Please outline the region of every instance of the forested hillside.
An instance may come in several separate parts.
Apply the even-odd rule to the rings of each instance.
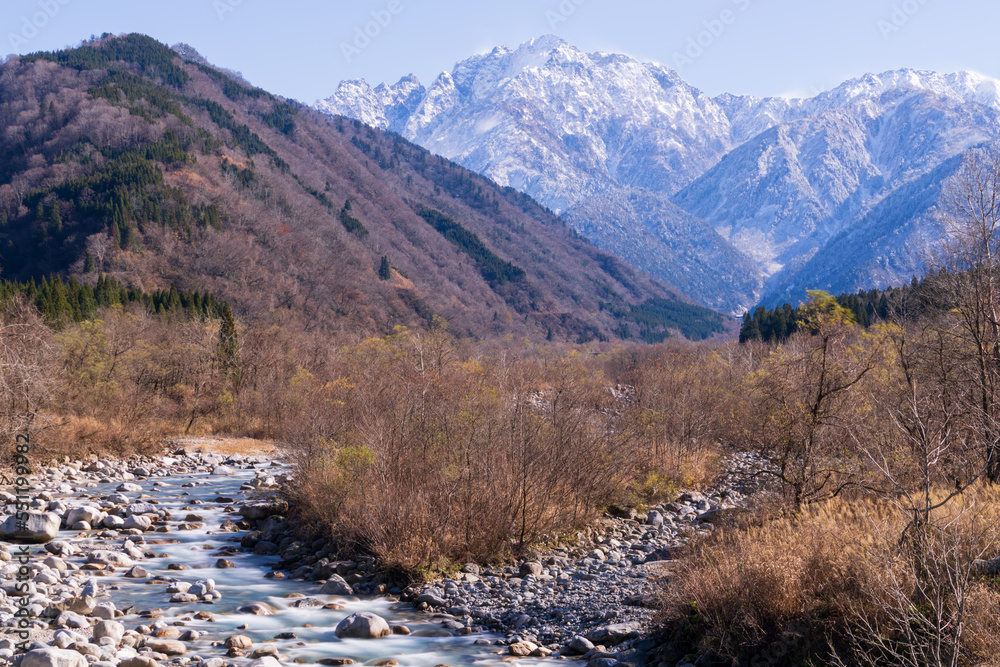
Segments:
[[[894,318],[912,320],[924,315],[930,310],[940,310],[945,301],[938,286],[947,277],[939,273],[932,273],[922,279],[914,278],[909,285],[888,288],[883,290],[876,289],[835,296],[837,303],[852,315],[854,322],[865,327]],[[740,342],[754,341],[783,342],[799,331],[802,317],[801,304],[797,306],[787,303],[774,308],[758,307],[754,312],[745,314],[740,330]]]
[[[385,333],[398,325],[427,325],[444,318],[453,334],[483,338],[504,334],[574,341],[629,339],[661,340],[677,331],[699,339],[724,330],[723,319],[589,244],[549,211],[514,189],[504,188],[400,138],[346,119],[327,116],[249,85],[200,61],[190,60],[146,36],[106,36],[73,49],[11,58],[0,67],[0,262],[5,279],[26,281],[54,274],[91,284],[102,274],[136,290],[206,291],[229,303],[242,319],[294,323],[306,329],[355,334]]]

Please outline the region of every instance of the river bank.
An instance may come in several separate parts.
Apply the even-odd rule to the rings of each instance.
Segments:
[[[264,454],[194,452],[191,443],[171,456],[125,461],[67,463],[38,472],[33,484],[39,531],[58,531],[42,546],[32,546],[26,564],[19,563],[13,546],[3,553],[0,619],[5,635],[0,641],[0,659],[24,667],[151,667],[155,664],[274,667],[274,661],[348,664],[352,661],[386,665],[493,664],[518,657],[530,663],[538,659],[573,656],[602,667],[620,662],[640,663],[655,646],[646,639],[657,578],[668,575],[671,554],[693,535],[711,530],[714,522],[742,500],[738,468],[710,494],[690,493],[641,515],[610,517],[574,537],[573,544],[554,545],[519,563],[489,568],[470,563],[452,578],[404,589],[387,580],[372,560],[338,561],[324,540],[302,542],[286,519],[283,501],[270,499],[290,477],[291,470],[270,451]],[[359,613],[366,633],[381,634],[379,622],[366,622],[368,613],[384,619],[388,636],[375,640],[356,639],[336,626]],[[39,618],[29,623],[31,657],[15,655],[20,608]],[[20,591],[16,580],[26,566],[31,581]]]

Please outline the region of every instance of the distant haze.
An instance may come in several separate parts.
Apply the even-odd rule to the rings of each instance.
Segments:
[[[514,46],[541,34],[557,34],[584,50],[617,52],[679,68],[686,81],[708,93],[808,96],[853,76],[907,67],[940,71],[971,70],[1000,77],[1000,50],[993,31],[1000,22],[1000,4],[959,0],[846,0],[820,3],[785,0],[635,0],[624,4],[601,0],[513,0],[503,3],[397,0],[310,1],[277,3],[258,0],[8,0],[0,8],[4,44],[1,53],[57,49],[102,32],[144,32],[166,43],[187,42],[216,64],[241,71],[249,80],[265,89],[309,103],[330,93],[341,79],[364,78],[373,83],[392,83],[412,71],[425,83],[472,53],[488,51],[497,45]]]

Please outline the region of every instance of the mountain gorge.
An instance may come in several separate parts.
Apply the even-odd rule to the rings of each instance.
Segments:
[[[723,319],[589,243],[550,211],[516,190],[502,187],[400,137],[278,98],[206,63],[188,47],[173,50],[143,35],[105,36],[74,49],[9,58],[0,68],[0,235],[3,278],[35,281],[54,273],[90,282],[102,273],[139,289],[206,290],[229,301],[242,318],[354,334],[390,332],[396,325],[437,326],[446,321],[453,334],[478,338],[508,335],[576,341],[638,337],[655,341],[679,331],[697,339],[723,329]]]
[[[573,227],[599,245],[682,290],[705,305],[736,313],[756,304],[801,299],[807,287],[843,292],[904,282],[923,271],[922,256],[944,233],[936,211],[942,185],[967,149],[995,141],[1000,134],[1000,82],[972,73],[942,74],[905,70],[861,77],[808,99],[759,98],[726,94],[712,98],[686,83],[673,69],[609,53],[587,54],[549,35],[510,49],[504,47],[464,60],[425,88],[411,75],[390,86],[345,80],[331,97],[316,104],[320,110],[355,117],[370,125],[390,130],[504,184],[522,190],[563,215]]]

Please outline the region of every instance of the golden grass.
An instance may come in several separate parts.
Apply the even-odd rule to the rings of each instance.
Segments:
[[[279,444],[275,441],[244,437],[210,436],[192,436],[188,437],[174,438],[169,441],[171,445],[183,447],[188,451],[224,455],[232,455],[236,454],[245,455],[282,456],[283,452]]]
[[[677,642],[688,642],[690,650],[709,650],[740,665],[780,651],[787,652],[792,663],[810,656],[829,659],[829,637],[844,656],[858,647],[845,638],[862,636],[868,622],[888,634],[892,630],[891,602],[901,589],[904,601],[915,585],[913,561],[899,554],[898,545],[907,517],[886,501],[837,499],[806,508],[800,515],[753,522],[741,527],[727,529],[692,547],[663,588],[662,622]],[[937,523],[950,526],[939,533],[958,546],[958,560],[1000,555],[994,541],[1000,513],[1000,489],[981,485],[936,512]],[[972,662],[961,664],[985,664],[1000,652],[999,587],[995,580],[979,579],[970,594],[962,649]]]

